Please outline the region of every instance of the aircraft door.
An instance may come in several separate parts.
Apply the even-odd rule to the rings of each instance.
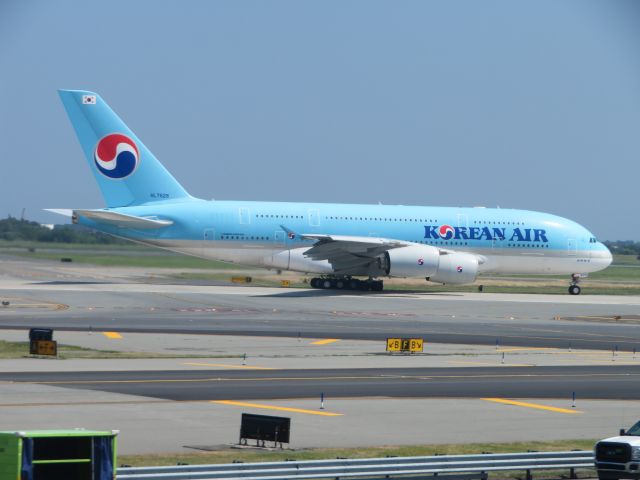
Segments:
[[[247,208],[239,208],[239,223],[242,225],[246,225],[250,224],[250,210]]]
[[[319,226],[320,224],[320,218],[319,211],[315,209],[310,209],[312,210],[308,210],[308,217],[309,225],[312,226]]]
[[[203,236],[204,240],[209,241],[215,240],[215,229],[209,228],[210,229],[205,229],[203,232]]]
[[[284,246],[285,244],[285,233],[283,230],[279,230],[274,232],[274,243],[279,246]]]
[[[568,239],[567,240],[567,252],[569,256],[576,256],[577,254],[577,244],[576,239],[572,239],[570,238]]]

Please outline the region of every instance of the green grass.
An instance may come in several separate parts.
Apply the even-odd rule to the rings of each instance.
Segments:
[[[148,268],[199,269],[214,269],[218,270],[244,268],[232,264],[170,253],[160,252],[156,255],[151,255],[145,254],[144,256],[109,254],[97,254],[74,251],[68,253],[52,252],[5,252],[17,256],[33,259],[60,261],[61,257],[71,258],[74,263],[89,264],[104,266],[122,266]]]
[[[640,261],[637,255],[623,255],[613,254],[613,265],[633,265],[640,266]]]
[[[596,440],[561,440],[557,441],[542,441],[503,443],[441,444],[406,446],[393,446],[362,448],[349,448],[309,449],[294,451],[262,451],[238,449],[227,449],[210,452],[201,452],[174,454],[136,455],[119,455],[118,464],[126,464],[134,466],[152,466],[175,465],[179,462],[190,464],[217,464],[237,462],[268,462],[283,461],[287,459],[298,460],[315,460],[340,458],[376,458],[390,456],[430,456],[438,454],[472,454],[485,452],[498,453],[510,453],[525,452],[529,450],[540,451],[567,451],[576,449],[583,450],[592,450]]]
[[[635,281],[640,282],[640,266],[619,266],[613,265],[599,272],[590,273],[588,277],[590,279],[618,281]]]
[[[25,241],[10,241],[0,239],[0,251],[9,250],[29,250],[27,249],[44,250],[52,249],[59,250],[75,250],[79,251],[94,250],[105,250],[121,251],[125,250],[134,251],[157,251],[157,249],[134,243],[118,244],[103,244],[99,243],[93,244],[69,243],[47,242]]]
[[[185,355],[163,354],[148,352],[129,352],[91,349],[77,346],[58,344],[58,359],[133,359],[156,358],[240,358],[240,356],[234,355],[219,356],[203,355]],[[12,342],[0,340],[0,359],[11,359],[29,357],[29,342]]]
[[[232,264],[202,259],[133,243],[124,245],[104,244],[74,244],[31,242],[18,242],[0,241],[0,253],[32,259],[59,261],[62,257],[69,258],[76,263],[106,266],[127,266],[148,268],[227,269],[243,268]]]

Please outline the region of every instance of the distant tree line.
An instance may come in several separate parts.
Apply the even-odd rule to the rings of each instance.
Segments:
[[[56,225],[53,229],[43,226],[36,222],[18,219],[9,216],[8,218],[0,220],[0,240],[69,243],[106,244],[123,244],[127,242],[112,236],[91,230],[85,227],[77,225]]]
[[[640,256],[640,242],[629,241],[608,241],[602,242],[615,254],[625,254],[636,255]]]

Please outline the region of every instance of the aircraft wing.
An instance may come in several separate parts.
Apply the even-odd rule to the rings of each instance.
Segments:
[[[376,260],[378,256],[391,249],[407,246],[412,244],[403,241],[371,237],[348,236],[317,234],[301,234],[302,239],[318,240],[315,244],[303,254],[315,261],[325,260],[329,262],[336,273],[353,271],[359,267],[365,268]]]

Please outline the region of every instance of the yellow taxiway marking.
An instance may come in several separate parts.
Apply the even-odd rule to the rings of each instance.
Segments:
[[[338,339],[322,339],[324,340],[320,340],[310,343],[313,345],[324,345],[332,343],[339,341]]]
[[[211,401],[210,403],[238,406],[244,407],[264,409],[300,413],[309,414],[323,416],[341,416],[344,414],[323,411],[309,410],[296,408],[272,406],[273,405],[258,404],[243,402],[224,400],[218,401]]]
[[[235,369],[240,369],[261,370],[276,370],[275,368],[267,367],[254,366],[242,365],[222,364],[208,363],[201,363],[189,362],[187,363],[182,363],[183,365],[194,366],[202,366],[219,367]]]
[[[107,338],[112,339],[121,339],[124,337],[117,332],[102,332]]]
[[[543,405],[517,401],[499,398],[482,398],[482,400],[504,404],[517,406],[535,409],[551,411],[560,413],[573,414],[578,414],[584,412],[578,410],[561,408]]]

